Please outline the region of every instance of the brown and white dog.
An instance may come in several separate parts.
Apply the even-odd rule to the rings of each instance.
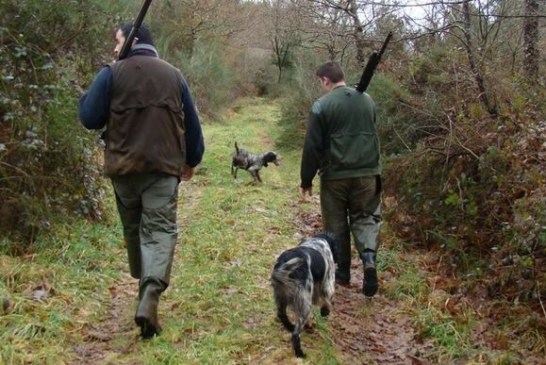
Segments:
[[[300,334],[310,319],[313,304],[319,304],[322,317],[330,314],[335,288],[335,263],[337,259],[337,240],[332,233],[324,232],[311,237],[303,239],[298,246],[285,251],[279,256],[273,269],[270,280],[273,288],[273,292],[277,310],[277,317],[288,331],[292,332],[292,347],[297,357],[306,357],[301,347]],[[287,307],[291,308],[295,315],[295,325],[291,323],[287,315]]]
[[[249,172],[253,178],[254,183],[262,182],[259,172],[262,167],[267,167],[269,163],[274,163],[277,167],[280,163],[281,158],[278,153],[270,151],[262,154],[256,154],[239,148],[236,141],[235,143],[235,152],[232,157],[231,173],[234,178],[237,178],[237,172],[239,168],[243,169]]]

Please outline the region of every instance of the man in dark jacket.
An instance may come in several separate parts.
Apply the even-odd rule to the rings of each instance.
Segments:
[[[135,316],[135,323],[140,327],[142,338],[149,338],[161,332],[157,314],[159,296],[168,287],[177,235],[177,203],[179,182],[190,180],[204,153],[204,143],[199,118],[187,84],[179,70],[159,58],[148,27],[143,25],[136,36],[128,57],[104,67],[98,74],[87,92],[80,98],[79,118],[86,129],[100,129],[105,127],[105,174],[111,178],[114,189],[127,247],[130,272],[133,277],[139,279],[139,303]],[[117,31],[115,52],[116,58],[131,29],[131,24],[124,24]]]
[[[361,94],[353,88],[346,86],[342,69],[337,63],[329,62],[319,67],[316,73],[326,94],[312,104],[302,155],[300,193],[303,198],[312,194],[312,181],[318,171],[320,178],[320,197],[322,217],[324,229],[335,233],[340,243],[336,281],[343,285],[348,285],[350,281],[351,249],[351,232],[364,267],[363,293],[369,297],[374,296],[378,289],[376,265],[376,254],[379,244],[379,237],[381,218],[380,146],[375,127],[375,106],[370,96],[365,93]]]

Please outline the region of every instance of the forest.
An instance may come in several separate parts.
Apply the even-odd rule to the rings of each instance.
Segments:
[[[78,119],[78,101],[101,68],[113,60],[114,32],[122,21],[133,21],[141,6],[141,0],[4,0],[0,5],[0,279],[2,343],[11,344],[0,351],[0,363],[128,363],[192,363],[291,363],[288,341],[274,322],[269,286],[233,289],[231,269],[242,266],[240,255],[249,254],[235,244],[244,235],[248,252],[265,250],[270,257],[255,262],[266,282],[274,257],[296,237],[321,228],[317,200],[295,209],[301,150],[310,106],[322,94],[314,73],[318,65],[330,59],[342,65],[348,84],[356,84],[372,52],[379,50],[390,31],[393,35],[367,91],[376,103],[383,167],[385,239],[385,257],[381,261],[388,302],[371,304],[364,312],[358,310],[354,324],[366,324],[374,309],[386,316],[393,315],[398,301],[412,327],[411,357],[396,357],[394,347],[335,342],[344,325],[340,319],[329,328],[328,320],[319,320],[318,328],[302,340],[304,347],[317,340],[309,363],[369,363],[543,364],[546,357],[546,102],[546,2],[539,0],[277,0],[273,1],[211,0],[153,0],[145,20],[153,32],[160,57],[179,68],[188,82],[205,131],[206,157],[180,203],[185,240],[179,260],[200,255],[222,263],[224,298],[246,293],[257,298],[254,307],[242,300],[240,309],[256,311],[242,326],[220,338],[204,336],[219,330],[199,321],[168,333],[157,348],[143,344],[144,358],[126,355],[141,346],[133,341],[119,345],[119,337],[96,334],[92,324],[121,337],[134,329],[104,318],[129,316],[116,300],[134,301],[127,281],[123,259],[104,255],[118,253],[122,238],[109,180],[103,176],[100,132],[84,130]],[[254,150],[267,145],[285,155],[285,165],[269,167],[262,187],[244,184],[244,172],[235,182],[227,171],[234,141]],[[173,311],[184,311],[178,301],[203,295],[193,310],[205,320],[214,306],[223,307],[225,303],[202,299],[216,296],[198,287],[175,289],[168,300]],[[191,274],[212,263],[196,258],[188,272],[180,268],[180,280],[192,282]],[[247,220],[252,218],[265,232],[246,231]],[[203,345],[194,355],[183,335]],[[393,288],[387,278],[402,278],[405,271],[413,273]],[[443,291],[441,296],[425,295],[425,288]],[[266,327],[254,340],[246,339],[250,332]],[[83,348],[81,344],[91,337],[97,346]],[[111,295],[109,310],[98,297]],[[324,351],[345,352],[350,355],[319,355]],[[229,314],[216,313],[213,320],[222,322]],[[242,229],[238,232],[218,228],[225,224]],[[76,350],[66,356],[63,340]],[[227,242],[234,245],[226,252],[219,248]],[[50,325],[57,340],[48,340]],[[481,323],[469,329],[477,316]],[[268,347],[266,339],[279,337]],[[253,274],[243,269],[246,281]],[[263,241],[274,245],[264,250]],[[173,354],[186,351],[186,358]]]

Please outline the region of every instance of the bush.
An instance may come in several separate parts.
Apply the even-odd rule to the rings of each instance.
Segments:
[[[97,67],[96,48],[100,48],[101,43],[92,40],[94,32],[104,32],[104,24],[109,21],[103,18],[94,22],[97,13],[102,13],[101,2],[88,2],[58,1],[54,2],[32,1],[19,2],[7,1],[1,5],[2,23],[0,42],[0,61],[3,65],[0,82],[0,193],[6,202],[1,209],[0,233],[10,235],[23,244],[19,247],[13,247],[12,252],[19,253],[28,249],[25,244],[34,240],[40,231],[49,227],[51,219],[60,214],[67,219],[75,214],[97,219],[102,217],[101,201],[103,184],[96,161],[96,135],[85,131],[77,120],[77,104],[81,91],[78,80],[88,71]]]
[[[279,147],[289,149],[302,149],[306,127],[306,123],[312,104],[322,93],[316,77],[314,73],[316,68],[322,61],[318,61],[317,55],[312,55],[302,52],[303,54],[299,55],[299,61],[286,71],[284,83],[277,84],[276,91],[279,96],[281,107],[281,116],[280,121],[281,133],[276,143]]]
[[[199,110],[203,115],[207,115],[213,118],[219,118],[219,111],[234,102],[243,92],[238,85],[240,85],[236,71],[225,61],[226,55],[223,49],[220,45],[209,42],[210,43],[197,45],[191,57],[183,52],[177,52],[170,61],[180,69],[187,80],[195,103]]]

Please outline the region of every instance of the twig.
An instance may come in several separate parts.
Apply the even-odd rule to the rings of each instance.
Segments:
[[[401,135],[397,132],[396,128],[393,128],[393,129],[395,133],[399,139],[407,149],[410,152],[412,152],[412,150],[409,146],[404,140]]]
[[[31,176],[19,167],[15,166],[3,161],[0,161],[0,164],[6,166],[15,170],[22,174],[24,176],[28,178],[32,177]]]
[[[540,304],[545,318],[546,318],[546,310],[543,303],[541,299],[540,286],[538,280],[536,282],[538,295],[538,299]]]

